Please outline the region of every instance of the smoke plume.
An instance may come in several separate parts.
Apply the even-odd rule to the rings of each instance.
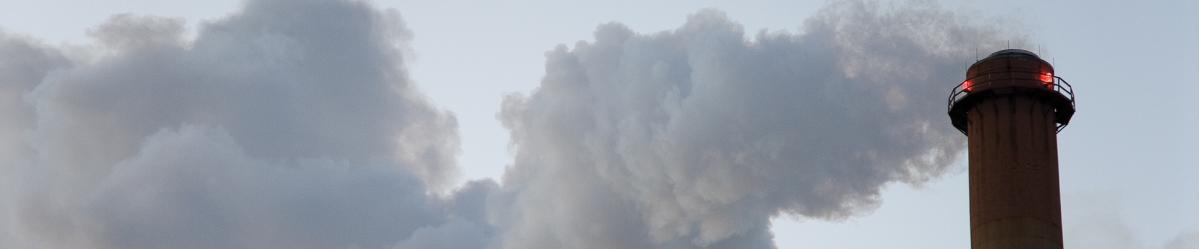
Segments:
[[[182,20],[120,14],[88,32],[95,43],[82,46],[51,46],[26,37],[0,33],[0,132],[0,198],[0,248],[388,248],[434,230],[466,230],[478,233],[468,245],[482,245],[490,232],[477,212],[456,203],[476,205],[496,184],[482,181],[444,198],[437,196],[453,181],[458,143],[455,117],[430,106],[408,79],[404,67],[409,32],[396,11],[382,11],[362,2],[257,0],[245,2],[243,11],[202,25],[193,40],[186,37]]]
[[[880,205],[880,189],[890,182],[918,184],[941,176],[963,148],[964,138],[945,121],[946,90],[962,78],[962,68],[978,46],[986,50],[1002,45],[1002,32],[928,4],[892,6],[868,2],[840,2],[825,9],[804,23],[799,32],[760,32],[748,38],[743,28],[718,11],[708,10],[691,15],[681,28],[657,33],[636,33],[619,23],[601,25],[595,32],[595,40],[559,47],[547,53],[546,73],[539,87],[529,95],[514,94],[505,98],[500,118],[510,130],[516,159],[502,179],[506,205],[497,209],[504,248],[773,248],[770,218],[781,214],[835,221],[867,212]]]
[[[433,107],[413,86],[404,69],[411,35],[395,10],[379,10],[367,3],[345,0],[249,0],[238,13],[200,25],[193,39],[180,19],[120,14],[90,31],[92,44],[49,45],[28,37],[0,32],[0,190],[0,248],[773,248],[770,218],[785,215],[835,221],[868,212],[880,205],[879,189],[892,182],[918,184],[939,177],[960,152],[964,141],[944,120],[945,89],[961,78],[961,68],[974,51],[998,49],[1002,32],[928,4],[883,5],[872,2],[838,2],[823,10],[795,30],[751,34],[717,10],[694,13],[678,30],[638,34],[619,23],[600,25],[593,40],[547,52],[546,75],[535,92],[507,96],[498,117],[510,129],[515,158],[500,183],[479,179],[453,190],[458,144],[455,116]]]

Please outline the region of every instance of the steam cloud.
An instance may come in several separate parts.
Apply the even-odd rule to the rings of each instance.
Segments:
[[[531,96],[513,95],[506,97],[500,118],[511,131],[517,161],[505,174],[503,188],[510,196],[510,205],[501,215],[505,248],[773,248],[770,217],[784,214],[836,221],[877,207],[880,188],[891,182],[920,183],[943,174],[961,150],[964,140],[945,120],[944,107],[947,84],[961,79],[962,67],[977,46],[992,48],[1004,32],[976,24],[931,5],[885,6],[867,2],[842,2],[827,8],[805,23],[801,33],[761,32],[749,40],[740,26],[718,11],[706,11],[692,15],[682,27],[672,31],[647,34],[634,33],[620,23],[599,26],[593,42],[579,42],[573,48],[561,47],[547,53],[546,76]]]
[[[478,194],[437,196],[453,180],[458,143],[454,116],[431,107],[413,87],[403,68],[406,45],[411,36],[395,11],[379,11],[361,2],[258,0],[247,2],[241,12],[203,25],[193,40],[185,38],[181,19],[119,15],[89,32],[96,44],[82,47],[54,47],[15,35],[0,34],[0,109],[5,120],[0,130],[1,156],[0,248],[389,248],[422,231],[446,226],[484,233],[479,215],[468,215],[469,209],[452,207],[484,196]],[[461,191],[468,194],[496,187],[494,183],[478,182]]]
[[[181,19],[120,15],[91,31],[95,44],[83,46],[51,46],[23,36],[0,32],[0,147],[0,248],[773,248],[769,218],[785,215],[838,220],[876,208],[881,187],[891,182],[920,183],[941,175],[962,148],[963,140],[944,122],[943,99],[947,83],[960,79],[962,63],[976,51],[999,47],[996,31],[930,5],[883,6],[870,2],[837,2],[806,22],[800,33],[762,32],[748,39],[742,27],[715,10],[699,11],[677,30],[640,35],[615,22],[597,28],[595,41],[560,47],[547,54],[546,77],[531,95],[506,97],[499,117],[511,131],[516,158],[500,184],[485,179],[451,190],[458,143],[454,116],[430,106],[403,71],[410,34],[395,11],[381,11],[360,1],[250,0],[239,13],[201,25],[194,39],[187,37]]]

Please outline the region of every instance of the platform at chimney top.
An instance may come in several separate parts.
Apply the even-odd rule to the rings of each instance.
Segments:
[[[1006,49],[994,53],[970,66],[965,79],[951,90],[948,100],[948,111],[954,126],[964,134],[968,134],[967,112],[979,101],[990,97],[1015,94],[1031,96],[1049,103],[1055,110],[1054,120],[1059,132],[1067,125],[1075,112],[1075,98],[1072,86],[1062,78],[1055,75],[1053,67],[1033,53],[1022,49]]]

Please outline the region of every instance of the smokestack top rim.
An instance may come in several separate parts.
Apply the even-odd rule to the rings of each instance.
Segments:
[[[1022,49],[1005,49],[998,51],[994,52],[989,55],[988,58],[994,57],[1007,56],[1030,56],[1040,58],[1038,55],[1030,51]]]
[[[1028,72],[1031,73],[1043,73],[1048,72],[1051,74],[1055,71],[1053,65],[1041,58],[1036,54],[1030,51],[1022,49],[1004,49],[992,53],[987,57],[977,60],[967,68],[966,74],[967,78],[971,78],[977,76],[977,75],[995,71],[994,68],[985,72],[978,71],[979,67],[985,64],[992,63],[999,61],[1006,61],[1010,65],[1011,61],[1035,61],[1039,63],[1039,68]],[[1011,70],[1010,66],[998,70],[1003,71]]]

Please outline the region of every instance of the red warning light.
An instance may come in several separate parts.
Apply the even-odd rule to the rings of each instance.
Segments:
[[[1047,88],[1052,89],[1053,87],[1053,73],[1051,72],[1042,72],[1040,75],[1040,81],[1042,81],[1044,86]]]
[[[973,85],[972,81],[968,80],[967,80],[962,83],[963,87],[963,90],[966,92],[971,92],[973,89]]]

